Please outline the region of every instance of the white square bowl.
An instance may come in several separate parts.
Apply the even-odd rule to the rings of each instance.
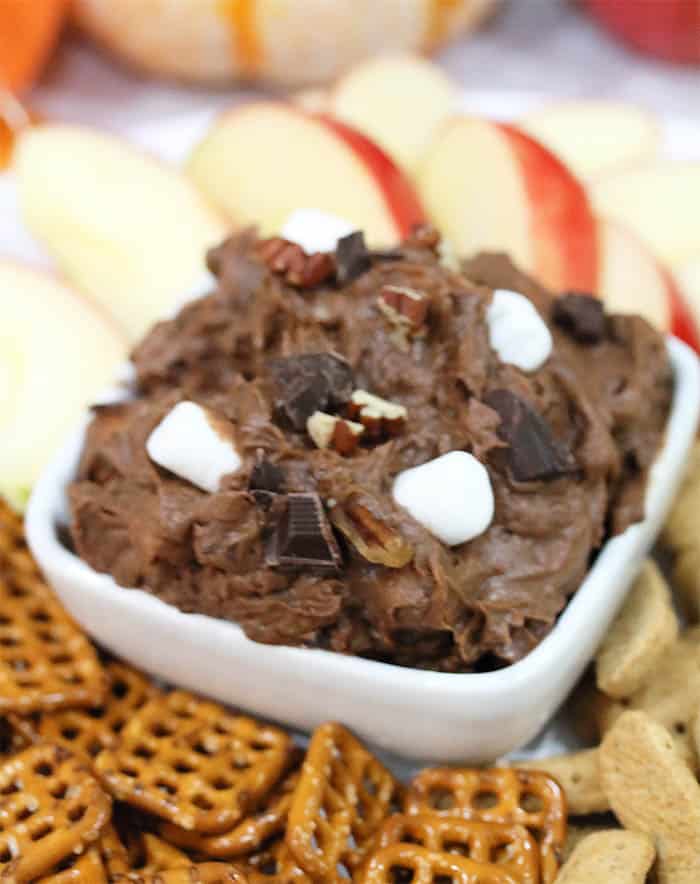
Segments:
[[[450,674],[422,671],[316,650],[267,646],[250,641],[236,624],[199,615],[185,614],[140,590],[120,588],[110,576],[99,574],[63,546],[56,528],[67,520],[65,488],[75,474],[88,419],[42,475],[31,498],[26,522],[29,544],[42,569],[70,613],[102,645],[137,666],[165,680],[307,732],[325,720],[340,720],[363,738],[395,754],[416,760],[483,763],[518,748],[535,736],[560,705],[592,657],[640,567],[658,535],[683,476],[686,459],[696,433],[700,411],[700,367],[694,352],[673,338],[668,345],[675,376],[673,403],[664,445],[651,472],[647,494],[646,519],[605,544],[584,581],[550,634],[524,660],[499,671],[481,674]]]

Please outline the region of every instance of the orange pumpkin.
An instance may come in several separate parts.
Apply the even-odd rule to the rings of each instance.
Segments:
[[[0,91],[4,88],[16,93],[30,86],[41,72],[55,44],[67,11],[67,0],[0,0]]]

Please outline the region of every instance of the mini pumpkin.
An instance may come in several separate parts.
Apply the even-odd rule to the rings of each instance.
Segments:
[[[0,0],[0,90],[4,89],[19,93],[32,84],[41,71],[55,44],[66,14],[67,0]]]
[[[144,70],[158,75],[206,83],[226,83],[237,79],[260,80],[290,87],[326,81],[369,55],[385,50],[431,50],[449,39],[472,28],[497,4],[498,0],[308,0],[75,0],[75,18],[83,29],[119,57]]]

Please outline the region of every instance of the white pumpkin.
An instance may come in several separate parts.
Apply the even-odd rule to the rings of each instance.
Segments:
[[[362,59],[384,50],[429,50],[472,28],[497,4],[499,0],[74,0],[75,18],[84,31],[123,59],[153,74],[206,83],[225,83],[237,79],[261,80],[288,86],[327,81]]]

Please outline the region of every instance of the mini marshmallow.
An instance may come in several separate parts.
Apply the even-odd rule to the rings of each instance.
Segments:
[[[308,255],[318,252],[334,252],[337,246],[338,240],[356,231],[357,227],[341,217],[312,208],[305,208],[294,211],[288,218],[281,232],[282,237],[301,246]]]
[[[236,472],[240,467],[242,462],[231,439],[217,429],[215,417],[206,409],[191,401],[184,401],[177,404],[151,433],[146,444],[148,455],[153,462],[203,490],[213,493],[217,491],[224,476]]]
[[[404,471],[396,477],[393,487],[393,497],[395,502],[407,510],[412,517],[443,543],[449,546],[459,545],[484,533],[492,522],[494,511],[494,497],[489,475],[485,467],[472,455],[463,451],[453,451],[415,467]]]
[[[529,299],[517,292],[500,289],[494,292],[492,301],[487,311],[487,317],[490,345],[498,354],[502,362],[514,365],[524,371],[535,371],[545,363],[551,354],[553,345],[552,337],[549,329]]]

